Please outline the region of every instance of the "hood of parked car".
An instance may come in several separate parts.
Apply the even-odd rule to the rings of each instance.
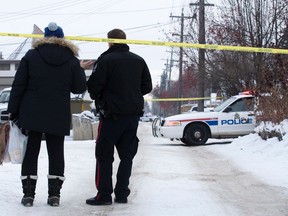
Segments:
[[[212,118],[214,118],[218,117],[218,112],[190,112],[192,113],[187,113],[176,115],[171,116],[164,118],[167,120],[175,120],[194,119]]]
[[[0,103],[0,109],[7,109],[8,103],[6,102],[4,103]]]

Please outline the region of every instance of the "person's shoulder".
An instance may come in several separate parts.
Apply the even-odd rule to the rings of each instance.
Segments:
[[[100,62],[100,64],[109,60],[112,58],[113,58],[113,53],[108,53],[103,56],[100,56],[102,57],[98,59],[97,64],[99,64]]]
[[[25,53],[27,54],[31,54],[39,52],[37,50],[37,49],[30,49]]]
[[[30,58],[32,56],[37,54],[38,52],[34,49],[29,49],[26,53],[23,58]]]
[[[144,58],[138,54],[131,51],[127,52],[132,56],[134,56],[134,57],[139,59],[144,60]]]

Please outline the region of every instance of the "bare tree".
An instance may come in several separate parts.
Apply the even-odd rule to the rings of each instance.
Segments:
[[[229,45],[250,47],[271,48],[288,48],[288,7],[287,0],[222,0],[222,6],[218,8],[215,14],[215,8],[206,10],[206,39],[208,44]],[[224,51],[218,50],[206,50],[206,90],[210,89],[214,92],[221,92],[222,96],[228,96],[233,95],[245,90],[255,90],[255,92],[270,92],[270,95],[275,95],[273,104],[278,103],[276,107],[285,107],[281,101],[284,98],[288,98],[288,64],[287,55],[274,54],[257,52]],[[197,7],[191,8],[191,17],[195,17],[188,22],[185,22],[184,42],[194,43],[198,43],[198,34],[199,30],[197,14]],[[198,53],[196,49],[189,49],[185,48],[184,51],[185,64],[184,71],[189,71],[189,68],[194,67],[198,64]],[[279,122],[279,119],[283,118],[288,115],[288,110],[283,108],[280,112],[277,111],[278,118],[273,122]],[[197,69],[193,71],[195,79],[193,84],[197,85]],[[271,101],[266,103],[264,99],[260,106],[263,112],[265,104],[271,104]],[[193,94],[196,90],[192,88],[189,93]],[[177,31],[177,28],[172,31]]]
[[[269,48],[267,47],[279,48],[282,34],[287,22],[287,0],[223,0],[223,7],[220,8],[219,17],[214,18],[209,26],[208,32],[209,43],[240,46],[262,47]],[[273,74],[273,79],[268,81],[276,82],[279,77],[277,74],[277,68],[273,67],[274,63],[272,59],[271,54],[267,53],[243,52],[222,51],[207,52],[211,77],[218,82],[218,87],[228,94],[233,94],[242,90],[249,89],[260,89],[265,88],[265,82],[262,82],[265,78],[264,74],[267,73],[267,67]]]

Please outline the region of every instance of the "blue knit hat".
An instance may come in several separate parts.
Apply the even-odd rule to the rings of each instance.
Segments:
[[[59,26],[54,22],[50,22],[46,28],[44,29],[45,33],[44,31],[44,37],[54,37],[52,36],[59,38],[63,38],[64,36],[64,34],[62,28]]]

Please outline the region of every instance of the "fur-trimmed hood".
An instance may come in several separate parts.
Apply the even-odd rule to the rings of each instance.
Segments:
[[[73,52],[74,56],[78,56],[79,54],[79,48],[74,44],[73,43],[62,38],[52,37],[46,37],[39,39],[35,40],[35,41],[32,45],[33,48],[36,48],[44,44],[55,44],[60,46],[67,47]]]
[[[68,61],[77,56],[78,56],[78,51],[79,51],[78,47],[71,42],[66,40],[62,38],[50,37],[44,37],[44,38],[37,40],[33,43],[33,47],[35,51],[39,52],[39,53],[46,63],[50,65],[55,65],[57,66],[65,64]]]

